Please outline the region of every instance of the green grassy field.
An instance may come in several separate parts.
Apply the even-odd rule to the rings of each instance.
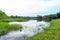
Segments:
[[[60,19],[56,19],[51,21],[51,26],[45,29],[44,28],[44,32],[39,33],[36,35],[30,38],[27,39],[30,40],[60,40]]]
[[[27,19],[21,18],[9,18],[5,19],[1,19],[0,22],[2,21],[3,22],[9,22],[16,21],[20,22],[23,21],[27,21]]]
[[[7,34],[8,32],[18,30],[22,28],[22,26],[20,25],[15,24],[13,25],[9,25],[8,22],[0,22],[0,36]]]

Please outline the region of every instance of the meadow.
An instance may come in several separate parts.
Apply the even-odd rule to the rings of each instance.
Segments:
[[[35,35],[32,37],[28,38],[28,40],[60,40],[60,19],[55,19],[50,22],[51,24],[48,28],[44,29],[44,32],[39,33]]]

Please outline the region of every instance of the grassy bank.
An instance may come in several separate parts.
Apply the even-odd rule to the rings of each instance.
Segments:
[[[18,21],[18,22],[27,21],[27,19],[21,18],[7,18],[5,19],[0,19],[0,22],[7,22]]]
[[[51,21],[51,26],[48,28],[44,29],[45,31],[37,34],[37,35],[34,36],[30,38],[27,39],[30,40],[60,40],[60,19],[56,19]]]
[[[22,28],[22,26],[20,25],[15,25],[17,24],[13,25],[9,25],[8,22],[0,22],[0,36],[3,35],[4,35],[11,31],[17,30]]]

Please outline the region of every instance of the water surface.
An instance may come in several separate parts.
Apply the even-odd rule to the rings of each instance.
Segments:
[[[19,29],[18,31],[14,31],[10,32],[6,35],[0,37],[0,40],[26,40],[28,36],[29,37],[33,36],[39,32],[43,32],[45,27],[46,29],[50,24],[50,23],[42,21],[32,20],[30,20],[26,22],[9,22],[10,25],[13,24],[23,25],[21,26],[23,27],[21,32]]]

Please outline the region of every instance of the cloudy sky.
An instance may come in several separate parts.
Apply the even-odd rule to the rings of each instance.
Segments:
[[[10,15],[14,15],[15,17],[15,15],[22,16],[31,16],[44,15],[52,14],[56,13],[60,11],[60,0],[0,0],[0,10],[3,10],[6,14],[10,16]]]

